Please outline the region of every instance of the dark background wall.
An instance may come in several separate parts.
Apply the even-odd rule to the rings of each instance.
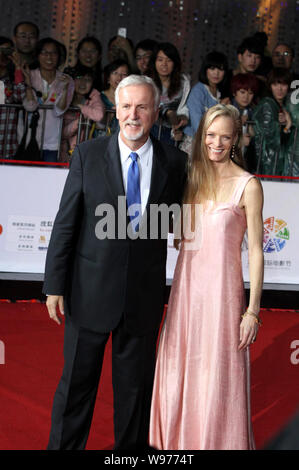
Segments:
[[[27,18],[41,26],[41,37],[49,35],[65,43],[69,51],[68,63],[73,63],[77,42],[86,34],[96,35],[101,41],[104,49],[103,64],[107,63],[106,56],[106,46],[110,38],[115,35],[119,27],[127,27],[128,35],[135,44],[140,40],[150,37],[159,41],[166,40],[174,43],[178,48],[182,57],[185,71],[195,79],[203,56],[208,52],[214,49],[220,50],[228,55],[231,68],[236,63],[236,48],[243,38],[257,31],[264,31],[268,34],[270,51],[278,40],[286,41],[296,48],[296,32],[298,36],[299,0],[139,0],[1,0],[1,13],[0,20],[1,34],[10,36],[16,23]],[[295,69],[299,70],[299,57],[296,57]]]

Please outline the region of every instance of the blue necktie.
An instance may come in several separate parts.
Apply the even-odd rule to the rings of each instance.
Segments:
[[[141,216],[141,206],[140,183],[140,175],[139,168],[137,160],[139,155],[133,151],[130,155],[132,161],[129,168],[127,178],[127,203],[131,222],[133,231],[137,232],[139,229],[139,223]],[[134,205],[131,209],[129,208]]]

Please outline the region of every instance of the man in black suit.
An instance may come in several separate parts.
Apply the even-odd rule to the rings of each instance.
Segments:
[[[149,237],[151,230],[150,206],[163,204],[167,206],[181,203],[186,175],[186,155],[175,148],[161,143],[149,137],[150,130],[158,115],[159,91],[149,77],[131,75],[123,80],[116,91],[116,108],[121,132],[109,138],[97,139],[80,144],[74,152],[71,165],[54,225],[48,250],[43,291],[48,295],[47,306],[51,318],[58,323],[62,323],[57,308],[65,314],[64,369],[54,398],[51,430],[48,449],[85,449],[91,423],[106,342],[112,331],[112,377],[113,381],[115,449],[131,449],[146,448],[147,443],[151,397],[154,373],[156,341],[163,312],[167,247],[167,237],[162,235],[160,220],[154,230],[159,236]],[[108,233],[108,225],[115,228],[115,236],[103,236],[103,231]],[[126,213],[136,203],[140,211]],[[125,200],[125,212],[120,209],[121,197]]]

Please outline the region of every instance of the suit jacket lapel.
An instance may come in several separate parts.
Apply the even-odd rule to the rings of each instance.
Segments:
[[[166,184],[168,176],[168,172],[166,168],[166,164],[167,164],[165,156],[162,148],[158,141],[151,137],[153,145],[153,160],[151,180],[150,191],[148,200],[147,205],[147,209],[151,203],[152,204],[157,203],[162,192]]]
[[[118,204],[118,196],[125,196],[125,192],[124,188],[122,172],[118,142],[118,132],[110,138],[109,143],[104,156],[107,165],[103,168],[107,181],[107,185],[109,189],[115,204],[116,208]]]

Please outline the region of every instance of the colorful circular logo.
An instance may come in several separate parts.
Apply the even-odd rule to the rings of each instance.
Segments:
[[[264,237],[263,242],[264,244],[263,251],[267,253],[276,252],[280,252],[285,246],[290,237],[290,232],[287,225],[287,222],[281,219],[273,217],[268,217],[264,222]]]

